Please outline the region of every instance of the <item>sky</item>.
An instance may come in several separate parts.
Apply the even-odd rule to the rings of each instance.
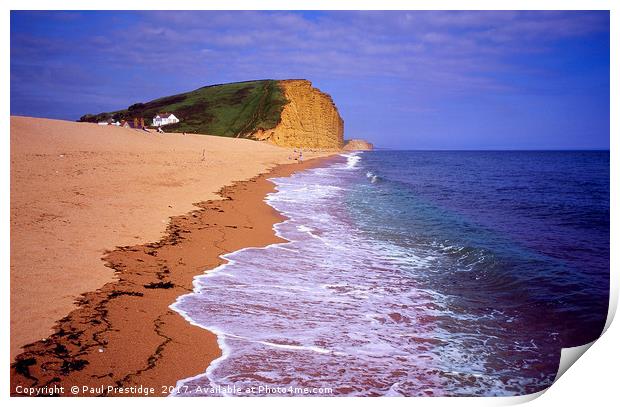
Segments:
[[[345,138],[365,138],[383,149],[609,149],[610,125],[610,58],[609,13],[605,11],[337,11],[321,12],[271,11],[11,11],[10,85],[11,114],[73,120],[85,114],[123,109],[136,102],[143,102],[212,84],[259,79],[303,78],[332,96],[345,122]]]

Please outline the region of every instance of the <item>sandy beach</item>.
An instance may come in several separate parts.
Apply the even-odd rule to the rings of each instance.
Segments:
[[[268,177],[289,175],[295,171],[319,164],[311,159],[301,164],[289,159],[292,150],[249,140],[197,135],[156,135],[136,130],[43,119],[11,117],[11,358],[18,361],[11,371],[12,392],[18,384],[30,386],[59,385],[150,386],[158,396],[179,379],[202,372],[220,352],[213,334],[191,325],[168,307],[177,297],[192,290],[192,278],[222,261],[218,256],[250,245],[259,246],[277,241],[271,226],[282,218],[262,200],[274,188]],[[304,157],[309,159],[331,154],[306,152]]]

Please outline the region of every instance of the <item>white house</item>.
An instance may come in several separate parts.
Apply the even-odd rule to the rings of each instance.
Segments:
[[[177,123],[180,121],[174,114],[170,113],[158,113],[153,119],[153,126],[164,126],[170,124]]]

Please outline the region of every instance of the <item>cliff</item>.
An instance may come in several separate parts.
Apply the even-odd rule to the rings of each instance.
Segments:
[[[344,143],[344,123],[330,95],[324,93],[313,87],[311,82],[306,80],[286,80],[279,82],[288,103],[283,108],[279,122],[275,128],[257,131],[250,136],[259,140],[268,140],[277,145],[311,148],[341,148]]]
[[[164,125],[163,130],[167,132],[208,134],[229,137],[240,137],[266,141],[281,146],[311,148],[342,148],[343,144],[344,123],[331,97],[312,86],[311,82],[306,80],[260,80],[208,86],[184,93],[165,97],[142,103],[136,103],[123,110],[81,116],[80,121],[93,122],[126,120],[133,122],[134,118],[144,118],[147,125],[151,123],[153,117],[160,112],[170,112],[180,119],[179,123]]]
[[[344,150],[351,151],[362,151],[373,150],[374,147],[372,143],[366,141],[361,139],[350,139],[352,140],[347,140],[343,148]]]

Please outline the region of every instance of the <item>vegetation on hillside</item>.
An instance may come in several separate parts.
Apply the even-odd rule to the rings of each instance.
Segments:
[[[279,122],[281,113],[287,101],[277,81],[273,80],[262,80],[218,85],[206,86],[190,92],[165,97],[143,103],[136,103],[123,110],[95,114],[87,114],[81,117],[79,121],[92,122],[105,121],[109,119],[118,120],[131,120],[135,117],[144,117],[146,123],[150,124],[154,116],[161,112],[170,112],[180,119],[179,123],[168,125],[163,128],[168,132],[182,132],[208,134],[232,137],[244,137],[260,129],[264,130],[274,128]]]

